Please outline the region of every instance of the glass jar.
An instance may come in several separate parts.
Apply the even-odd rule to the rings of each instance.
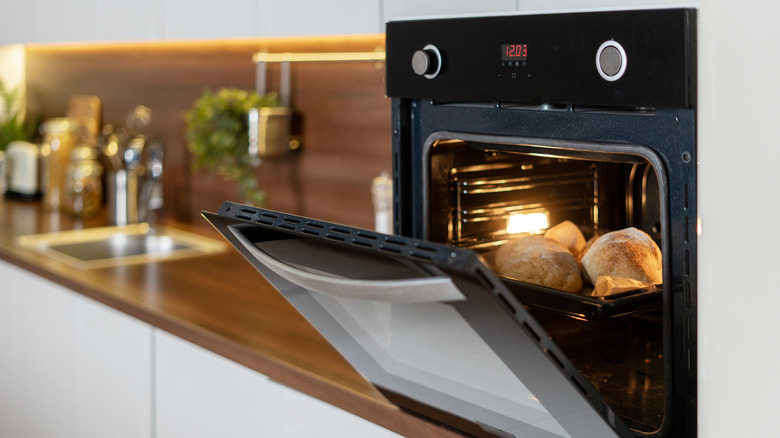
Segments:
[[[92,147],[83,144],[73,148],[70,155],[70,163],[67,171],[63,194],[62,210],[73,215],[86,218],[93,216],[100,210],[103,196],[102,179],[103,167],[98,160],[98,152]]]
[[[40,150],[43,160],[42,184],[43,188],[43,203],[49,210],[58,210],[62,207],[67,170],[69,165],[71,151],[77,140],[77,135],[80,125],[77,119],[63,117],[48,119],[41,124],[41,133],[43,137],[43,143]]]

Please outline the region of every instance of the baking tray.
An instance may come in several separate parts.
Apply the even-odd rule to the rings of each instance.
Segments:
[[[499,276],[510,292],[523,304],[544,309],[583,320],[596,321],[662,308],[662,286],[658,285],[650,288],[633,290],[603,297],[592,296],[593,287],[589,285],[585,287],[578,293],[572,293],[518,281]]]

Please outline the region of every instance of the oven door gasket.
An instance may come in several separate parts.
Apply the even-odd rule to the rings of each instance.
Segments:
[[[388,235],[307,218],[227,202],[215,213],[203,212],[204,216],[357,370],[401,407],[430,417],[429,410],[440,413],[436,419],[456,418],[481,431],[500,431],[503,436],[562,437],[595,436],[633,437],[629,429],[553,342],[539,325],[474,252],[411,238]],[[396,345],[386,350],[376,349],[376,343],[348,313],[350,306],[377,306],[372,300],[328,296],[284,272],[291,269],[314,275],[316,281],[338,282],[351,265],[337,254],[355,252],[357,264],[363,259],[379,259],[407,270],[400,277],[412,272],[418,279],[396,278],[396,268],[380,268],[380,282],[432,281],[457,290],[456,294],[423,299],[423,303],[390,303],[392,311],[410,311],[424,318],[415,331],[405,322],[395,328],[412,331],[409,339],[426,338],[428,331],[450,332],[449,324],[443,330],[435,314],[454,316],[458,319],[451,327],[463,325],[484,351],[475,357],[470,344],[457,337],[448,343],[428,343],[423,348],[397,344],[398,351],[416,352],[400,360],[391,354]],[[491,369],[471,364],[488,364],[506,372],[511,384],[529,391],[527,396],[509,392],[521,400],[508,400],[494,380]],[[455,352],[455,359],[449,362],[457,371],[468,370],[459,377],[448,379],[447,363],[443,368],[426,369],[430,361],[440,359],[439,348],[444,356]],[[473,373],[482,374],[488,385],[464,383],[459,378]],[[359,266],[354,270],[359,278],[350,281],[372,281],[370,270]],[[287,265],[284,269],[270,269],[265,256]],[[412,365],[409,358],[419,353],[428,359]],[[317,257],[319,247],[336,257]],[[386,336],[396,343],[402,337]],[[257,258],[257,251],[267,252],[263,257]]]

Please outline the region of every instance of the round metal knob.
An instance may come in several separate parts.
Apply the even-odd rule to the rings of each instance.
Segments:
[[[416,75],[423,76],[429,79],[435,78],[441,70],[441,53],[434,45],[427,45],[422,49],[415,52],[412,57],[411,63],[413,71]]]
[[[611,40],[603,43],[599,48],[596,55],[596,64],[597,70],[601,77],[606,80],[612,82],[621,78],[626,71],[627,63],[627,57],[624,48],[616,41]]]

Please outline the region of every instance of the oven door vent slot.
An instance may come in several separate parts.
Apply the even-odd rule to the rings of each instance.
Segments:
[[[523,321],[522,326],[526,332],[530,334],[537,343],[541,342],[542,338],[527,322]]]
[[[499,293],[498,296],[500,303],[509,310],[512,314],[516,314],[518,312],[517,311],[513,305],[509,302],[505,296]]]

